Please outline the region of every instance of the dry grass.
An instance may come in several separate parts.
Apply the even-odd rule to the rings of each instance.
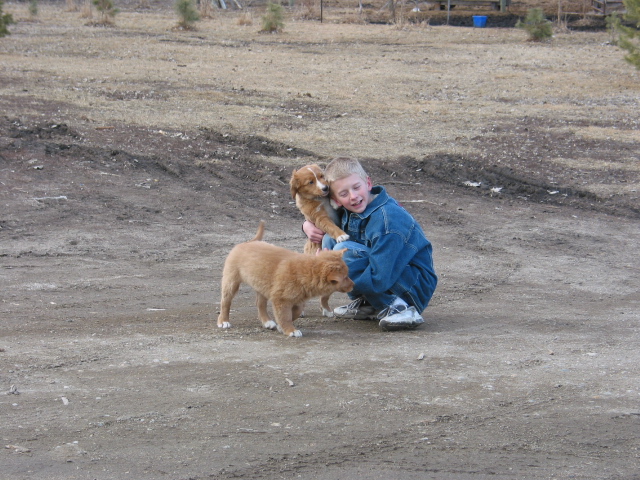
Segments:
[[[215,9],[210,1],[202,1],[199,5],[198,12],[199,10],[200,18],[203,19],[213,19],[215,16]]]
[[[490,125],[514,123],[525,117],[536,117],[550,125],[577,122],[613,125],[611,135],[638,142],[639,74],[623,61],[621,51],[607,43],[607,32],[585,33],[559,32],[550,44],[531,45],[520,30],[417,26],[404,23],[402,30],[394,26],[323,23],[287,18],[285,32],[278,35],[260,35],[257,27],[239,27],[238,13],[221,11],[213,18],[198,22],[198,33],[171,31],[176,19],[172,11],[122,11],[116,18],[116,28],[106,29],[86,26],[82,15],[45,4],[37,27],[20,22],[0,45],[3,81],[0,93],[21,100],[4,106],[5,115],[39,115],[38,101],[58,102],[57,120],[96,126],[122,122],[186,131],[202,127],[231,132],[257,134],[327,155],[350,154],[378,157],[405,155],[419,156],[434,152],[473,153],[473,140]],[[26,6],[8,3],[6,10],[18,20],[25,18]]]
[[[236,22],[238,26],[252,26],[254,22],[253,21],[253,16],[251,12],[247,11],[245,11],[239,15]]]

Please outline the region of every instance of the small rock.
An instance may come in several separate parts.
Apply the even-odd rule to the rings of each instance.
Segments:
[[[16,445],[6,445],[5,448],[13,451],[13,453],[23,454],[31,452],[32,451],[28,448]]]
[[[63,460],[67,462],[71,462],[75,459],[87,454],[87,452],[80,448],[77,441],[72,443],[67,443],[63,445],[57,446],[52,451],[53,456],[60,460]]]

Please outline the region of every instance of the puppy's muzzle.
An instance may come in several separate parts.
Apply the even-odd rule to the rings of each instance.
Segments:
[[[355,284],[354,283],[348,276],[343,282],[341,286],[340,291],[344,293],[347,293],[353,290]]]

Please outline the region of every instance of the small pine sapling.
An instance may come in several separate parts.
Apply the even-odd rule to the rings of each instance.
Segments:
[[[115,7],[112,0],[93,0],[93,3],[101,16],[101,23],[107,25],[113,24],[115,16],[119,13],[119,9]]]
[[[3,14],[3,2],[4,1],[0,0],[0,37],[2,37],[10,34],[7,27],[12,24],[15,23],[11,14]]]
[[[618,44],[620,47],[628,52],[624,58],[630,64],[640,70],[640,0],[624,0],[623,2],[626,8],[626,12],[623,17],[625,21],[630,25],[619,25],[620,34]]]
[[[553,34],[552,22],[546,19],[541,8],[532,8],[527,11],[524,21],[520,20],[516,23],[516,28],[520,28],[525,30],[528,32],[530,41],[540,42],[551,38]]]
[[[37,17],[38,13],[38,0],[30,0],[28,10],[31,17],[33,18]]]
[[[613,12],[612,14],[606,17],[606,29],[610,36],[610,43],[613,45],[618,45],[618,40],[620,33],[621,20],[618,12]]]
[[[273,33],[281,32],[284,28],[284,10],[281,5],[272,3],[268,3],[267,10],[265,14],[262,18],[262,32]]]
[[[197,9],[192,0],[177,0],[175,4],[175,9],[179,17],[178,27],[187,30],[195,30],[194,23],[200,19],[200,15]]]

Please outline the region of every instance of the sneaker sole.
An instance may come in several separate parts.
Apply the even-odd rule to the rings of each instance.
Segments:
[[[366,316],[359,315],[361,316],[355,315],[338,315],[334,314],[335,319],[336,318],[342,319],[361,320],[377,320],[377,315],[364,315]]]
[[[362,320],[376,320],[377,318],[377,312],[375,312],[371,314],[338,314],[334,312],[334,316],[337,318],[347,319]]]
[[[421,325],[425,323],[421,316],[420,319],[413,319],[412,321],[402,322],[388,322],[381,320],[379,324],[380,328],[384,331],[407,330],[411,329],[415,329]]]

